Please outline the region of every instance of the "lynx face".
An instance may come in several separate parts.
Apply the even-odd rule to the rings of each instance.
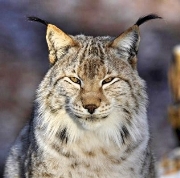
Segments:
[[[137,114],[139,107],[139,99],[144,104],[146,96],[143,90],[144,84],[140,78],[138,77],[136,69],[133,64],[136,60],[136,56],[129,56],[129,52],[125,52],[125,48],[119,49],[115,46],[115,48],[111,37],[90,37],[79,35],[71,38],[75,44],[65,49],[58,54],[56,54],[56,60],[48,73],[45,81],[47,85],[52,87],[51,91],[47,92],[46,97],[46,107],[54,114],[60,112],[62,108],[64,108],[72,120],[73,120],[79,124],[85,129],[94,130],[105,125],[108,125],[108,122],[116,125],[125,122],[131,122],[132,115]],[[49,38],[52,39],[52,34]]]
[[[70,142],[77,140],[83,140],[83,136],[89,133],[97,135],[104,140],[108,142],[112,139],[119,146],[124,143],[126,138],[131,138],[136,141],[141,138],[142,132],[149,133],[145,130],[140,132],[140,128],[147,128],[146,108],[147,98],[144,81],[140,78],[136,69],[137,57],[136,57],[140,41],[139,26],[146,21],[160,17],[150,15],[144,18],[140,18],[137,23],[128,29],[116,38],[108,37],[96,37],[80,35],[74,36],[68,35],[52,24],[48,24],[40,19],[33,17],[29,20],[38,21],[47,25],[47,29],[46,38],[49,50],[49,58],[51,67],[41,83],[37,92],[37,97],[36,102],[38,106],[36,114],[37,114],[36,121],[39,129],[43,131],[49,140],[60,137],[62,141],[67,140]]]

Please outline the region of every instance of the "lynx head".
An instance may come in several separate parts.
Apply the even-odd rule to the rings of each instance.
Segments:
[[[79,129],[92,130],[97,130],[101,128],[105,129],[110,132],[114,132],[118,128],[124,132],[120,135],[126,134],[129,127],[139,115],[145,115],[146,109],[146,94],[144,88],[144,82],[138,75],[136,68],[137,60],[137,54],[140,40],[139,25],[148,20],[159,18],[158,16],[152,14],[139,19],[132,27],[131,27],[116,38],[108,37],[96,37],[80,35],[74,36],[69,35],[53,25],[34,17],[29,17],[30,20],[42,22],[47,25],[47,32],[46,36],[49,52],[49,58],[51,66],[47,74],[41,84],[38,90],[38,101],[40,114],[46,116],[47,123],[56,126],[55,132],[60,128],[66,127],[66,130],[70,129],[72,124],[76,124]],[[50,126],[51,130],[54,126]]]

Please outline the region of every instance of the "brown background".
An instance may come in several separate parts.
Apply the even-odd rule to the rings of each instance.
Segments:
[[[51,1],[45,0],[44,1],[38,0],[0,0],[0,95],[0,177],[1,177],[6,156],[11,145],[22,127],[31,116],[33,101],[35,95],[35,91],[38,85],[48,68],[48,55],[45,37],[46,27],[40,24],[36,23],[27,22],[25,16],[37,16],[50,22],[56,25],[66,32],[73,35],[81,33],[88,35],[108,35],[117,36],[127,28],[133,25],[139,17],[153,12],[164,18],[164,20],[155,20],[142,25],[141,27],[141,40],[138,65],[140,75],[147,81],[148,90],[150,101],[148,112],[151,131],[153,139],[153,146],[157,159],[172,149],[177,145],[176,138],[168,121],[167,114],[167,107],[172,102],[167,79],[167,72],[172,56],[171,52],[173,47],[180,43],[180,0],[138,0],[134,1],[130,0],[55,0]]]

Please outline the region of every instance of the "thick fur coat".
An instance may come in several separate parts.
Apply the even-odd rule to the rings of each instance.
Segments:
[[[136,67],[137,59],[136,55],[138,50],[140,40],[139,29],[139,25],[150,19],[160,18],[155,15],[149,15],[141,18],[130,28],[116,38],[108,37],[95,37],[80,35],[74,36],[68,35],[55,26],[35,17],[31,17],[30,20],[38,21],[47,25],[47,32],[46,37],[49,50],[49,58],[51,66],[43,80],[39,86],[35,103],[34,116],[31,120],[24,128],[11,149],[6,163],[4,177],[9,178],[104,178],[156,178],[153,158],[150,147],[149,131],[146,112],[147,106],[147,97],[145,89],[145,83],[139,76]]]

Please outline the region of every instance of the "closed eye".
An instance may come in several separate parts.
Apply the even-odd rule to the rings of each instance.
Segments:
[[[81,85],[81,83],[80,79],[79,79],[75,77],[69,77],[70,80],[75,83]]]
[[[102,81],[102,85],[112,82],[115,78],[113,77],[108,77],[110,78],[106,78],[106,79]]]

